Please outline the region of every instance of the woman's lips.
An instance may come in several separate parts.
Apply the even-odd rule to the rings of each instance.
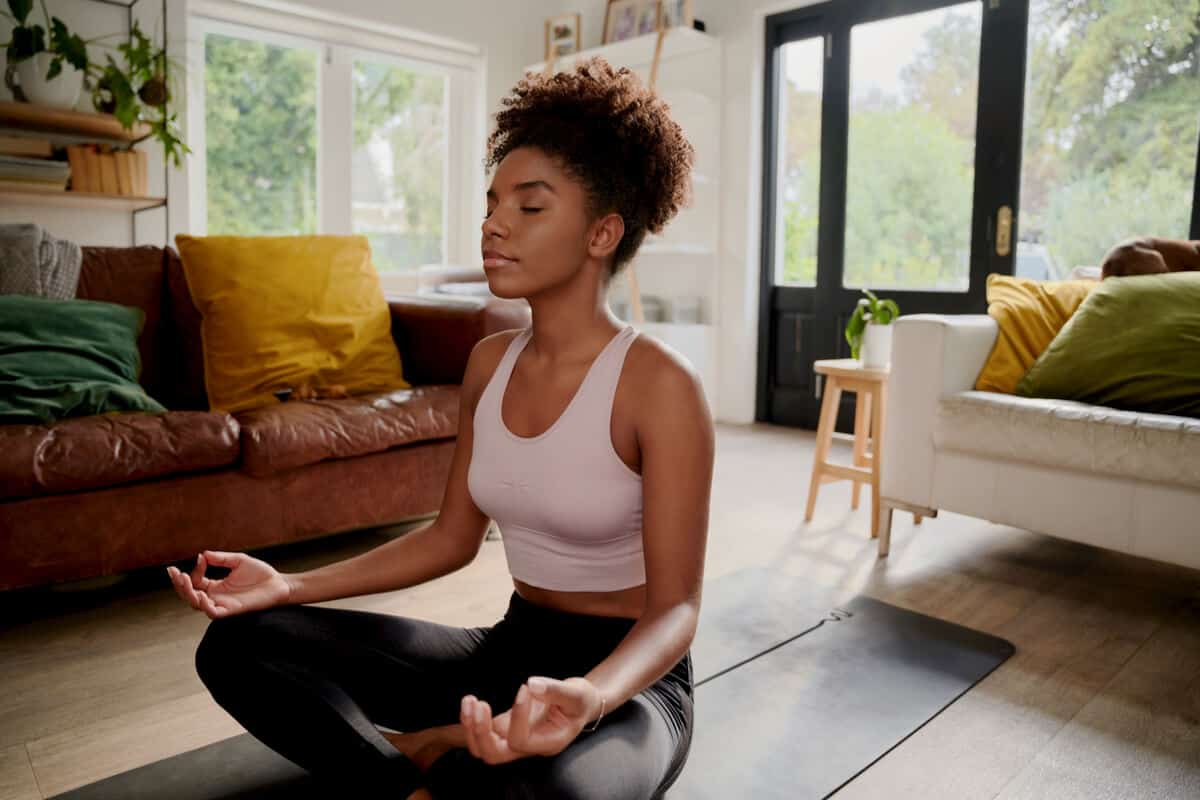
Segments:
[[[493,254],[489,254],[483,258],[483,265],[485,269],[492,268],[498,268],[514,264],[517,260],[507,258]]]

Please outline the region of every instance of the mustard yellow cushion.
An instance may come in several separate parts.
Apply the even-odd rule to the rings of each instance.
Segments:
[[[976,390],[1008,393],[1014,393],[1018,383],[1098,282],[1089,280],[1041,281],[991,273],[987,279],[988,314],[999,324],[999,334],[995,345],[976,383]]]
[[[212,409],[235,412],[277,402],[274,391],[307,383],[317,386],[342,385],[350,394],[410,387],[403,377],[400,356],[390,333],[390,315],[365,236],[236,237],[232,236],[196,237],[180,234],[176,239],[191,295],[202,316],[201,331],[208,398]]]

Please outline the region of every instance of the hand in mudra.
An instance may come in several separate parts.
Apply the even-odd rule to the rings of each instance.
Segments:
[[[285,604],[291,598],[291,585],[284,576],[267,563],[242,553],[232,553],[217,551],[205,551],[199,554],[195,569],[189,574],[168,566],[167,571],[179,596],[191,605],[214,619]],[[204,576],[206,564],[231,568],[231,572],[222,579],[212,579]]]
[[[534,676],[521,686],[511,709],[493,718],[489,704],[470,695],[463,698],[460,716],[471,754],[490,764],[499,764],[534,755],[551,756],[561,752],[573,741],[600,709],[601,699],[599,689],[584,677],[573,677],[564,681]]]

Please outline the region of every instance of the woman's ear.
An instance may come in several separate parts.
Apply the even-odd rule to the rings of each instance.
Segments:
[[[594,222],[591,228],[588,245],[588,255],[598,259],[603,259],[612,255],[617,248],[624,234],[625,229],[622,216],[614,212],[604,215]]]

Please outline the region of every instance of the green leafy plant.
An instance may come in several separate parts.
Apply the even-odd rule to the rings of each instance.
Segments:
[[[125,62],[123,67],[111,54],[107,55],[105,65],[92,65],[91,73],[96,77],[92,94],[94,106],[100,111],[113,114],[128,131],[139,121],[146,122],[150,127],[152,136],[163,144],[165,157],[170,158],[179,167],[182,162],[182,155],[191,151],[182,140],[175,113],[170,110],[171,93],[167,79],[168,58],[164,49],[155,47],[150,39],[144,34],[135,19],[130,34],[130,40],[116,47]]]
[[[874,293],[867,289],[862,289],[866,297],[860,299],[846,326],[845,337],[851,348],[851,357],[858,359],[864,333],[868,324],[888,325],[900,314],[897,304],[891,299],[880,300]]]
[[[70,32],[60,18],[49,16],[44,2],[41,2],[45,26],[28,21],[33,7],[33,0],[8,0],[9,16],[16,24],[12,29],[11,38],[5,46],[8,63],[14,65],[48,51],[52,56],[45,79],[51,80],[61,73],[64,61],[79,70],[87,72],[88,60],[85,40]]]
[[[47,26],[28,22],[34,0],[8,0],[9,17],[16,22],[10,41],[5,45],[9,66],[14,65],[43,52],[54,53],[45,80],[52,80],[61,73],[64,61],[85,73],[91,85],[93,106],[99,111],[112,114],[127,131],[140,122],[148,124],[153,137],[163,145],[165,157],[180,167],[184,154],[191,152],[182,139],[176,113],[170,110],[172,95],[167,78],[169,65],[175,74],[183,74],[179,65],[167,57],[165,48],[157,48],[134,20],[128,41],[115,47],[123,64],[109,52],[103,64],[90,61],[86,45],[114,36],[110,35],[86,40],[71,32],[58,17],[50,17],[42,0],[42,8]]]

